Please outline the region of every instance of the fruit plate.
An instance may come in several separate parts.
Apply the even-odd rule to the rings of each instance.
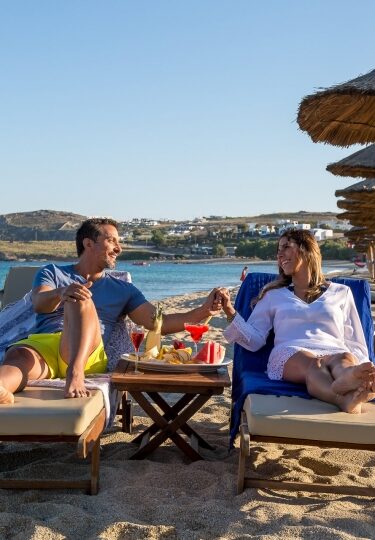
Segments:
[[[193,373],[200,372],[214,372],[231,364],[233,360],[225,358],[220,364],[173,364],[160,361],[155,359],[156,360],[139,361],[138,366],[139,370],[144,371],[173,372]],[[122,354],[121,358],[132,364],[135,364],[135,359],[127,354]]]

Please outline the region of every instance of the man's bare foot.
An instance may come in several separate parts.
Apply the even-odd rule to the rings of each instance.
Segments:
[[[360,414],[362,411],[362,404],[370,401],[375,398],[375,393],[370,391],[364,387],[361,387],[356,390],[348,393],[344,395],[337,394],[337,403],[340,408],[345,412],[353,414]]]
[[[373,381],[375,370],[375,365],[371,362],[366,362],[361,364],[346,368],[344,372],[340,377],[333,381],[331,388],[335,393],[344,395],[348,393],[357,389],[364,384],[370,379]]]
[[[14,395],[4,387],[0,385],[0,404],[13,404],[14,402]]]
[[[66,398],[74,398],[89,397],[92,393],[88,390],[87,390],[84,384],[84,380],[82,377],[71,375],[67,372],[66,378],[66,382],[64,396]]]

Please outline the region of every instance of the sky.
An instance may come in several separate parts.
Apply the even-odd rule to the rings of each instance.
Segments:
[[[334,192],[359,180],[333,176],[325,170],[326,165],[350,155],[361,147],[341,148],[312,142],[307,134],[299,130],[295,118],[303,96],[374,70],[375,30],[375,2],[371,0],[188,0],[0,0],[0,177],[1,181],[0,214],[44,209],[74,212],[87,216],[110,216],[120,220],[145,217],[182,220],[202,216],[251,216],[274,212],[317,211],[338,211]]]

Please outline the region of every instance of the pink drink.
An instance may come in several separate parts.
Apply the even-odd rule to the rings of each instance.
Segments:
[[[195,324],[185,323],[185,330],[189,332],[194,342],[199,342],[202,337],[203,334],[209,330],[209,326],[208,325],[200,324]]]
[[[140,346],[144,338],[144,332],[142,332],[132,331],[130,336],[134,347],[137,352],[138,352]]]

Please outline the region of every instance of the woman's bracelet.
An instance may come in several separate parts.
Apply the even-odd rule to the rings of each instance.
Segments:
[[[233,321],[237,314],[237,313],[236,311],[233,315],[229,316],[227,316],[227,322],[230,323]]]

